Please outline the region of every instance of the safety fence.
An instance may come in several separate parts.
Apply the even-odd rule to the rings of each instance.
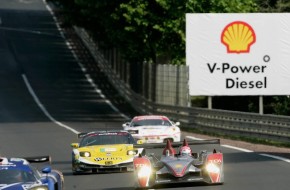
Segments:
[[[189,70],[187,66],[181,65],[159,64],[155,64],[144,62],[138,62],[131,64],[124,60],[117,49],[113,48],[109,48],[105,49],[99,47],[98,43],[93,40],[90,36],[89,33],[82,28],[75,27],[75,29],[79,35],[83,40],[92,53],[94,52],[98,52],[102,55],[94,55],[97,60],[99,64],[102,64],[104,69],[110,70],[108,77],[116,77],[120,80],[127,85],[135,92],[141,95],[147,99],[151,101],[163,104],[186,106],[189,104],[189,91],[188,84]]]
[[[226,135],[234,135],[261,139],[285,143],[290,143],[290,117],[273,115],[263,115],[254,113],[250,113],[202,108],[188,107],[186,104],[188,100],[186,99],[183,103],[176,104],[176,98],[171,100],[173,104],[167,104],[161,101],[152,101],[152,97],[149,98],[133,91],[127,83],[123,80],[120,77],[111,66],[108,59],[84,29],[75,27],[75,30],[91,53],[99,66],[108,77],[112,84],[119,92],[136,110],[142,114],[158,114],[165,115],[174,120],[178,120],[182,123],[182,127],[190,128],[208,132],[225,134]],[[162,80],[169,80],[176,76],[168,76]],[[185,84],[184,82],[176,81],[175,84]],[[161,93],[165,93],[167,92],[156,92],[161,94],[160,98],[165,95]],[[182,94],[188,94],[188,91],[184,90]],[[188,71],[182,70],[183,73]],[[172,88],[168,87],[164,86],[164,88]],[[184,80],[187,80],[186,76]]]

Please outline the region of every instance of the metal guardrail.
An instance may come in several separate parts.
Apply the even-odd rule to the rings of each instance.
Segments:
[[[184,107],[159,104],[151,102],[139,95],[133,92],[127,84],[120,80],[111,68],[104,57],[100,52],[95,43],[84,29],[75,27],[75,30],[91,53],[101,69],[108,77],[112,84],[119,92],[136,110],[142,114],[159,114],[168,116],[173,120],[177,120],[181,122],[183,127],[198,129],[202,131],[247,137],[257,138],[263,140],[280,142],[285,143],[290,143],[290,117],[273,115],[262,115],[254,113],[250,113],[209,109],[204,108]]]

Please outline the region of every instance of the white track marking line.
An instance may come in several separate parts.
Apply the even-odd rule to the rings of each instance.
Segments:
[[[62,29],[61,28],[57,19],[53,11],[47,3],[47,1],[45,0],[43,0],[44,3],[48,11],[49,11],[53,18],[59,31],[60,31],[62,37],[66,42],[66,44],[72,53],[74,57],[77,61],[77,62],[84,74],[86,78],[86,79],[100,96],[101,97],[106,100],[105,102],[115,111],[119,113],[123,118],[129,119],[129,117],[120,112],[118,108],[117,108],[112,104],[110,100],[106,99],[106,97],[101,91],[93,81],[89,74],[86,73],[86,69],[83,65],[79,60],[75,52],[70,44],[66,39]]]
[[[290,163],[290,159],[284,158],[285,157],[276,156],[268,154],[259,154],[259,155],[272,158],[275,159],[283,161]]]
[[[76,134],[80,133],[80,132],[60,122],[56,120],[52,117],[44,106],[40,101],[39,99],[34,92],[34,91],[31,86],[27,79],[27,77],[23,74],[22,73],[22,77],[28,90],[39,107],[43,112],[51,121],[60,126],[71,131]]]
[[[52,117],[45,107],[40,101],[30,84],[25,74],[22,74],[22,77],[26,86],[27,87],[29,92],[32,96],[34,100],[46,116],[54,123],[76,134],[80,133],[80,132],[58,121]],[[92,80],[85,72],[86,70],[81,63],[78,62],[88,81],[95,89],[100,95],[101,93],[101,91],[100,90],[96,88],[96,86],[92,81]],[[46,6],[46,7],[53,17],[56,23],[56,25],[61,34],[61,36],[65,39],[64,35],[58,23],[57,22],[56,18],[53,13],[49,6],[47,5],[46,0],[43,0],[43,1]],[[121,115],[126,118],[128,118],[128,117],[121,113],[119,111],[118,109],[113,106],[109,100],[106,100],[107,104],[109,104],[115,111],[120,113],[120,115]],[[78,60],[76,55],[75,54],[73,50],[72,52],[73,54],[76,59],[77,60]],[[68,46],[70,49],[69,45]]]
[[[221,145],[221,146],[232,149],[238,150],[244,152],[254,152],[254,151],[246,149],[233,146],[227,145]]]
[[[285,157],[276,156],[268,154],[258,154],[261,156],[268,157],[282,161],[289,163],[290,163],[290,159],[284,158]],[[244,152],[246,152],[250,153],[254,152],[254,151],[246,149],[241,148],[228,145],[222,145],[220,146],[224,147],[237,150]],[[204,139],[192,137],[193,136],[186,136],[186,138],[187,138],[195,140],[204,140]]]

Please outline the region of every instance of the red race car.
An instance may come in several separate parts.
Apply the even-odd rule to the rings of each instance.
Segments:
[[[220,139],[187,141],[185,138],[184,141],[179,143],[172,143],[169,141],[163,144],[163,149],[162,154],[159,159],[154,154],[135,157],[133,162],[134,166],[135,186],[137,188],[151,188],[156,185],[160,184],[181,183],[188,183],[201,182],[207,184],[223,184],[224,180],[223,163],[223,154],[215,149],[211,151],[203,150],[199,152],[192,152],[190,145],[197,145],[220,144]],[[144,144],[137,146],[142,146],[145,148],[161,148],[161,144]],[[178,151],[173,147],[179,147]]]

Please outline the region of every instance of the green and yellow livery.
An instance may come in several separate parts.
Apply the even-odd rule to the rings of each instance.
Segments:
[[[71,145],[73,149],[72,154],[72,168],[73,174],[76,174],[84,172],[91,172],[95,173],[104,172],[112,172],[133,171],[133,158],[140,154],[145,154],[144,149],[142,148],[134,148],[134,145],[142,143],[141,141],[136,142],[130,133],[123,131],[93,131],[95,132],[83,133],[78,134],[78,137],[82,140],[78,143],[72,143]]]

